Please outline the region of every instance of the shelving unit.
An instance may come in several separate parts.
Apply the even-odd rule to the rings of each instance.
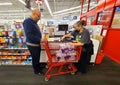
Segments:
[[[22,26],[22,23],[14,23],[14,25],[15,27],[8,30],[8,29],[2,26],[1,25],[0,32],[0,65],[31,65],[32,61],[30,53],[27,48],[26,44],[25,43],[25,38]]]

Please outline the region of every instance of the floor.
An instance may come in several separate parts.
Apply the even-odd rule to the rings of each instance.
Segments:
[[[31,66],[29,65],[30,66],[25,65],[27,66],[0,66],[0,85],[120,85],[120,64],[117,64],[106,57],[105,57],[102,63],[102,64],[99,65],[89,66],[89,72],[86,74],[82,74],[78,73],[74,75],[69,74],[57,76],[51,77],[52,78],[48,81],[45,81],[45,76],[40,76],[33,74],[33,70]]]

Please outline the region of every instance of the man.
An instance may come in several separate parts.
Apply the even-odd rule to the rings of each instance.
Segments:
[[[36,9],[32,10],[31,15],[30,17],[24,20],[23,25],[26,37],[26,43],[29,50],[31,54],[32,58],[32,64],[34,71],[34,73],[39,75],[43,74],[42,69],[43,68],[39,61],[40,61],[40,56],[41,48],[40,43],[42,40],[42,36],[38,25],[37,24],[38,20],[39,21],[41,17],[41,13],[39,9],[38,8],[34,8]]]

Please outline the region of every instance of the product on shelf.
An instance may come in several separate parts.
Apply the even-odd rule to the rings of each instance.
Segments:
[[[28,64],[26,65],[30,64],[31,66],[32,62],[31,59],[32,57],[30,56],[30,52],[29,52],[25,43],[26,43],[25,40],[24,31],[23,33],[22,23],[13,24],[15,25],[15,28],[12,28],[8,30],[8,29],[4,27],[0,28],[0,62],[1,60],[0,65],[2,64],[3,66],[4,64],[9,65],[9,64],[12,65],[23,65]]]

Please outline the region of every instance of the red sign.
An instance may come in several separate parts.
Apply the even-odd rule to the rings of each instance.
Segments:
[[[35,2],[38,4],[43,4],[43,0],[36,0]]]
[[[109,28],[110,26],[112,16],[113,12],[113,8],[108,10],[104,10],[104,11],[99,13],[97,23],[99,25],[103,25],[103,28]]]

